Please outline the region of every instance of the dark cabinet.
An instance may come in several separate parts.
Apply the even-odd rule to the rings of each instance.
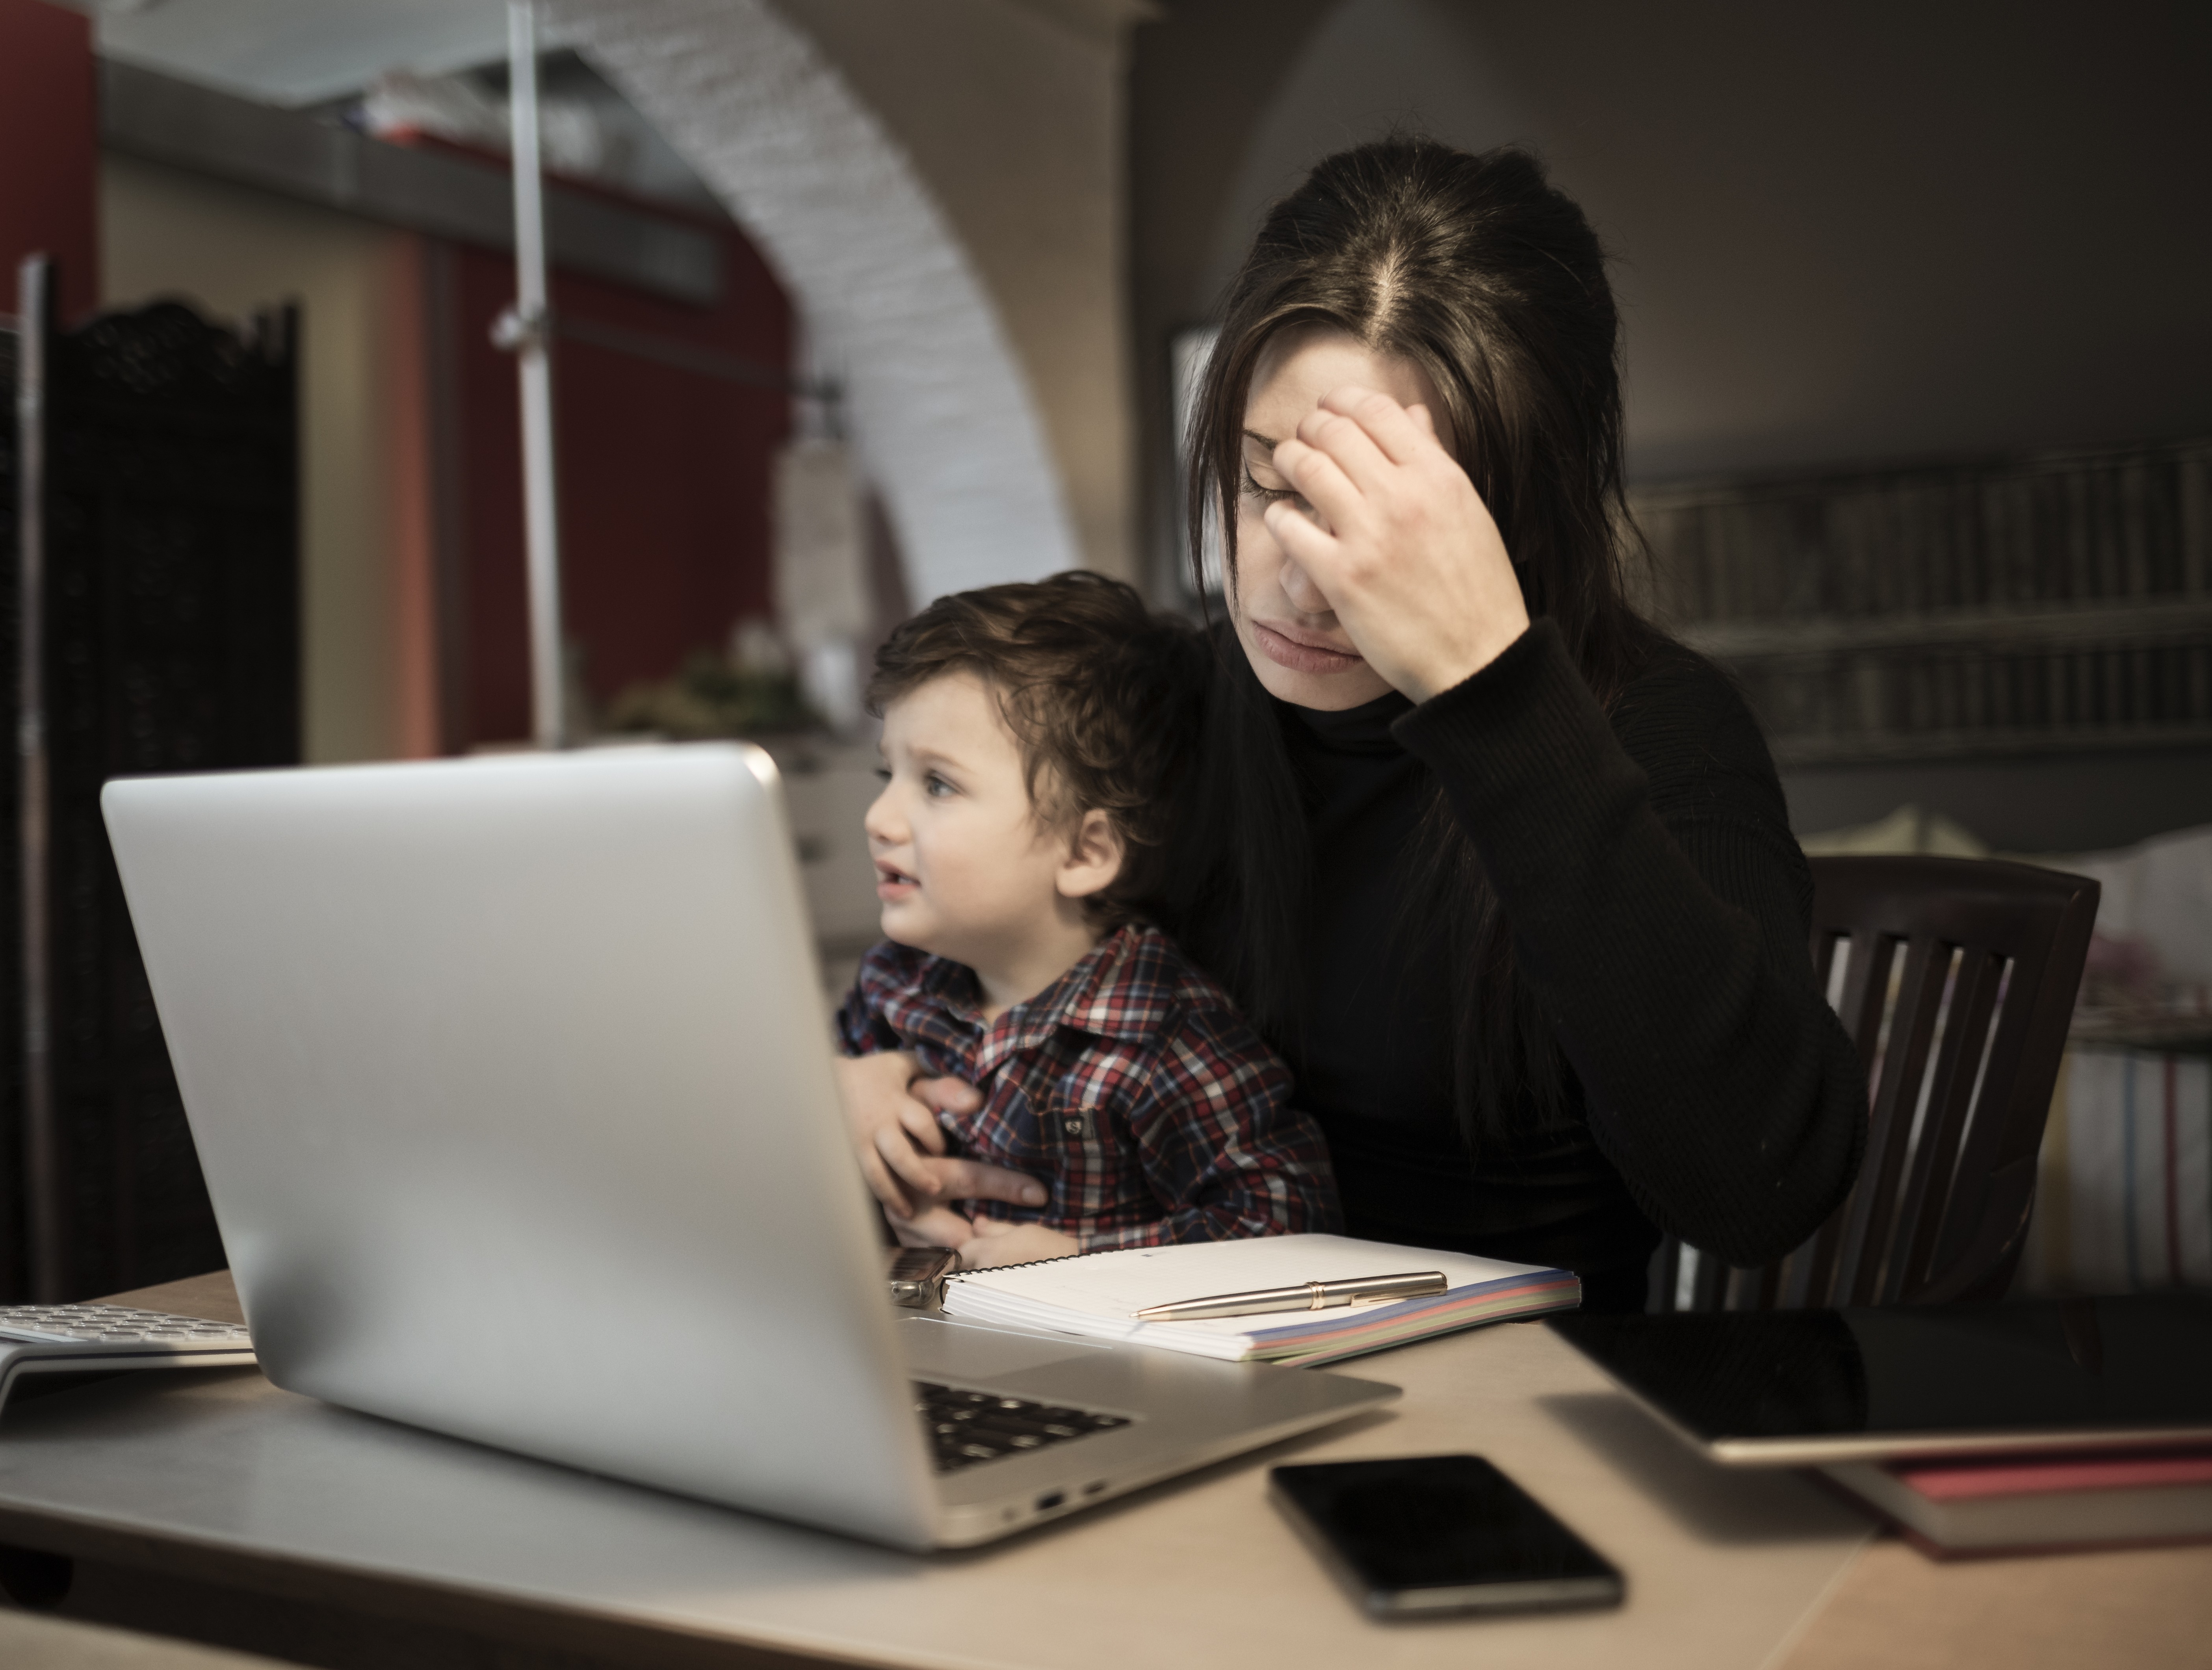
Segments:
[[[100,785],[115,775],[297,764],[301,752],[299,517],[295,320],[289,310],[265,315],[241,334],[167,301],[46,335],[43,373],[43,818],[20,745],[0,793],[6,965],[0,976],[0,1053],[6,1096],[0,1118],[0,1292],[82,1298],[219,1266],[224,1260],[98,809]],[[21,647],[22,440],[11,410],[0,489],[8,497],[0,563],[0,699],[9,735],[24,736]],[[44,830],[47,953],[25,956],[24,864],[37,869]],[[41,1121],[38,1060],[25,1046],[42,981],[49,1006],[50,1115]],[[27,319],[9,348],[21,367]]]

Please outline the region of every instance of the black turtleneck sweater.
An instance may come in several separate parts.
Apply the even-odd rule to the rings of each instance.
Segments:
[[[1863,1140],[1866,1086],[1855,1052],[1812,981],[1806,944],[1811,885],[1762,737],[1732,685],[1706,661],[1663,642],[1607,716],[1583,683],[1554,629],[1541,622],[1482,672],[1417,707],[1398,695],[1334,714],[1276,704],[1307,801],[1316,874],[1302,1019],[1294,1048],[1301,1101],[1328,1135],[1352,1235],[1576,1268],[1593,1309],[1641,1307],[1644,1265],[1662,1227],[1740,1263],[1778,1256],[1810,1233],[1850,1186]],[[1565,1118],[1545,1125],[1526,1107],[1471,1160],[1455,1108],[1448,937],[1419,907],[1417,826],[1438,789],[1477,851],[1511,928],[1518,966],[1558,1038],[1571,1071]]]

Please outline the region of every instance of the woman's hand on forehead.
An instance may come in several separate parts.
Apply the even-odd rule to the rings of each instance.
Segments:
[[[1326,598],[1360,654],[1392,686],[1418,702],[1450,688],[1486,666],[1528,628],[1525,601],[1495,522],[1465,472],[1439,442],[1431,413],[1376,390],[1352,386],[1329,392],[1273,452],[1274,467],[1317,513],[1310,517],[1286,501],[1270,504],[1263,513],[1269,532]]]

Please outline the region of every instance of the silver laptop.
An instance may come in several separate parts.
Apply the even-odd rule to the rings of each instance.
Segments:
[[[774,763],[756,748],[699,745],[111,782],[102,804],[184,1101],[260,1363],[276,1385],[359,1410],[671,1490],[908,1547],[969,1546],[1386,1401],[1397,1388],[1354,1379],[976,1327],[893,1309],[876,1223],[843,1133],[822,993]]]

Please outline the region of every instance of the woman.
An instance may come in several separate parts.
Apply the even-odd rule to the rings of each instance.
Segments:
[[[1640,1309],[1646,1260],[1662,1229],[1737,1264],[1777,1257],[1808,1236],[1849,1189],[1863,1145],[1866,1084],[1853,1048],[1812,981],[1806,949],[1810,881],[1758,728],[1723,676],[1639,620],[1623,598],[1618,325],[1598,242],[1577,208],[1517,150],[1470,156],[1423,140],[1391,140],[1329,158],[1271,213],[1233,287],[1193,434],[1192,547],[1212,517],[1224,534],[1229,631],[1206,712],[1206,762],[1168,924],[1295,1066],[1300,1101],[1328,1136],[1352,1235],[1575,1268],[1590,1309]],[[932,1200],[1024,1198],[1028,1181],[939,1162],[927,1102],[962,1095],[943,1081],[907,1088],[897,1061],[850,1064],[847,1084],[870,1179],[889,1207],[957,1236],[963,1221]]]

